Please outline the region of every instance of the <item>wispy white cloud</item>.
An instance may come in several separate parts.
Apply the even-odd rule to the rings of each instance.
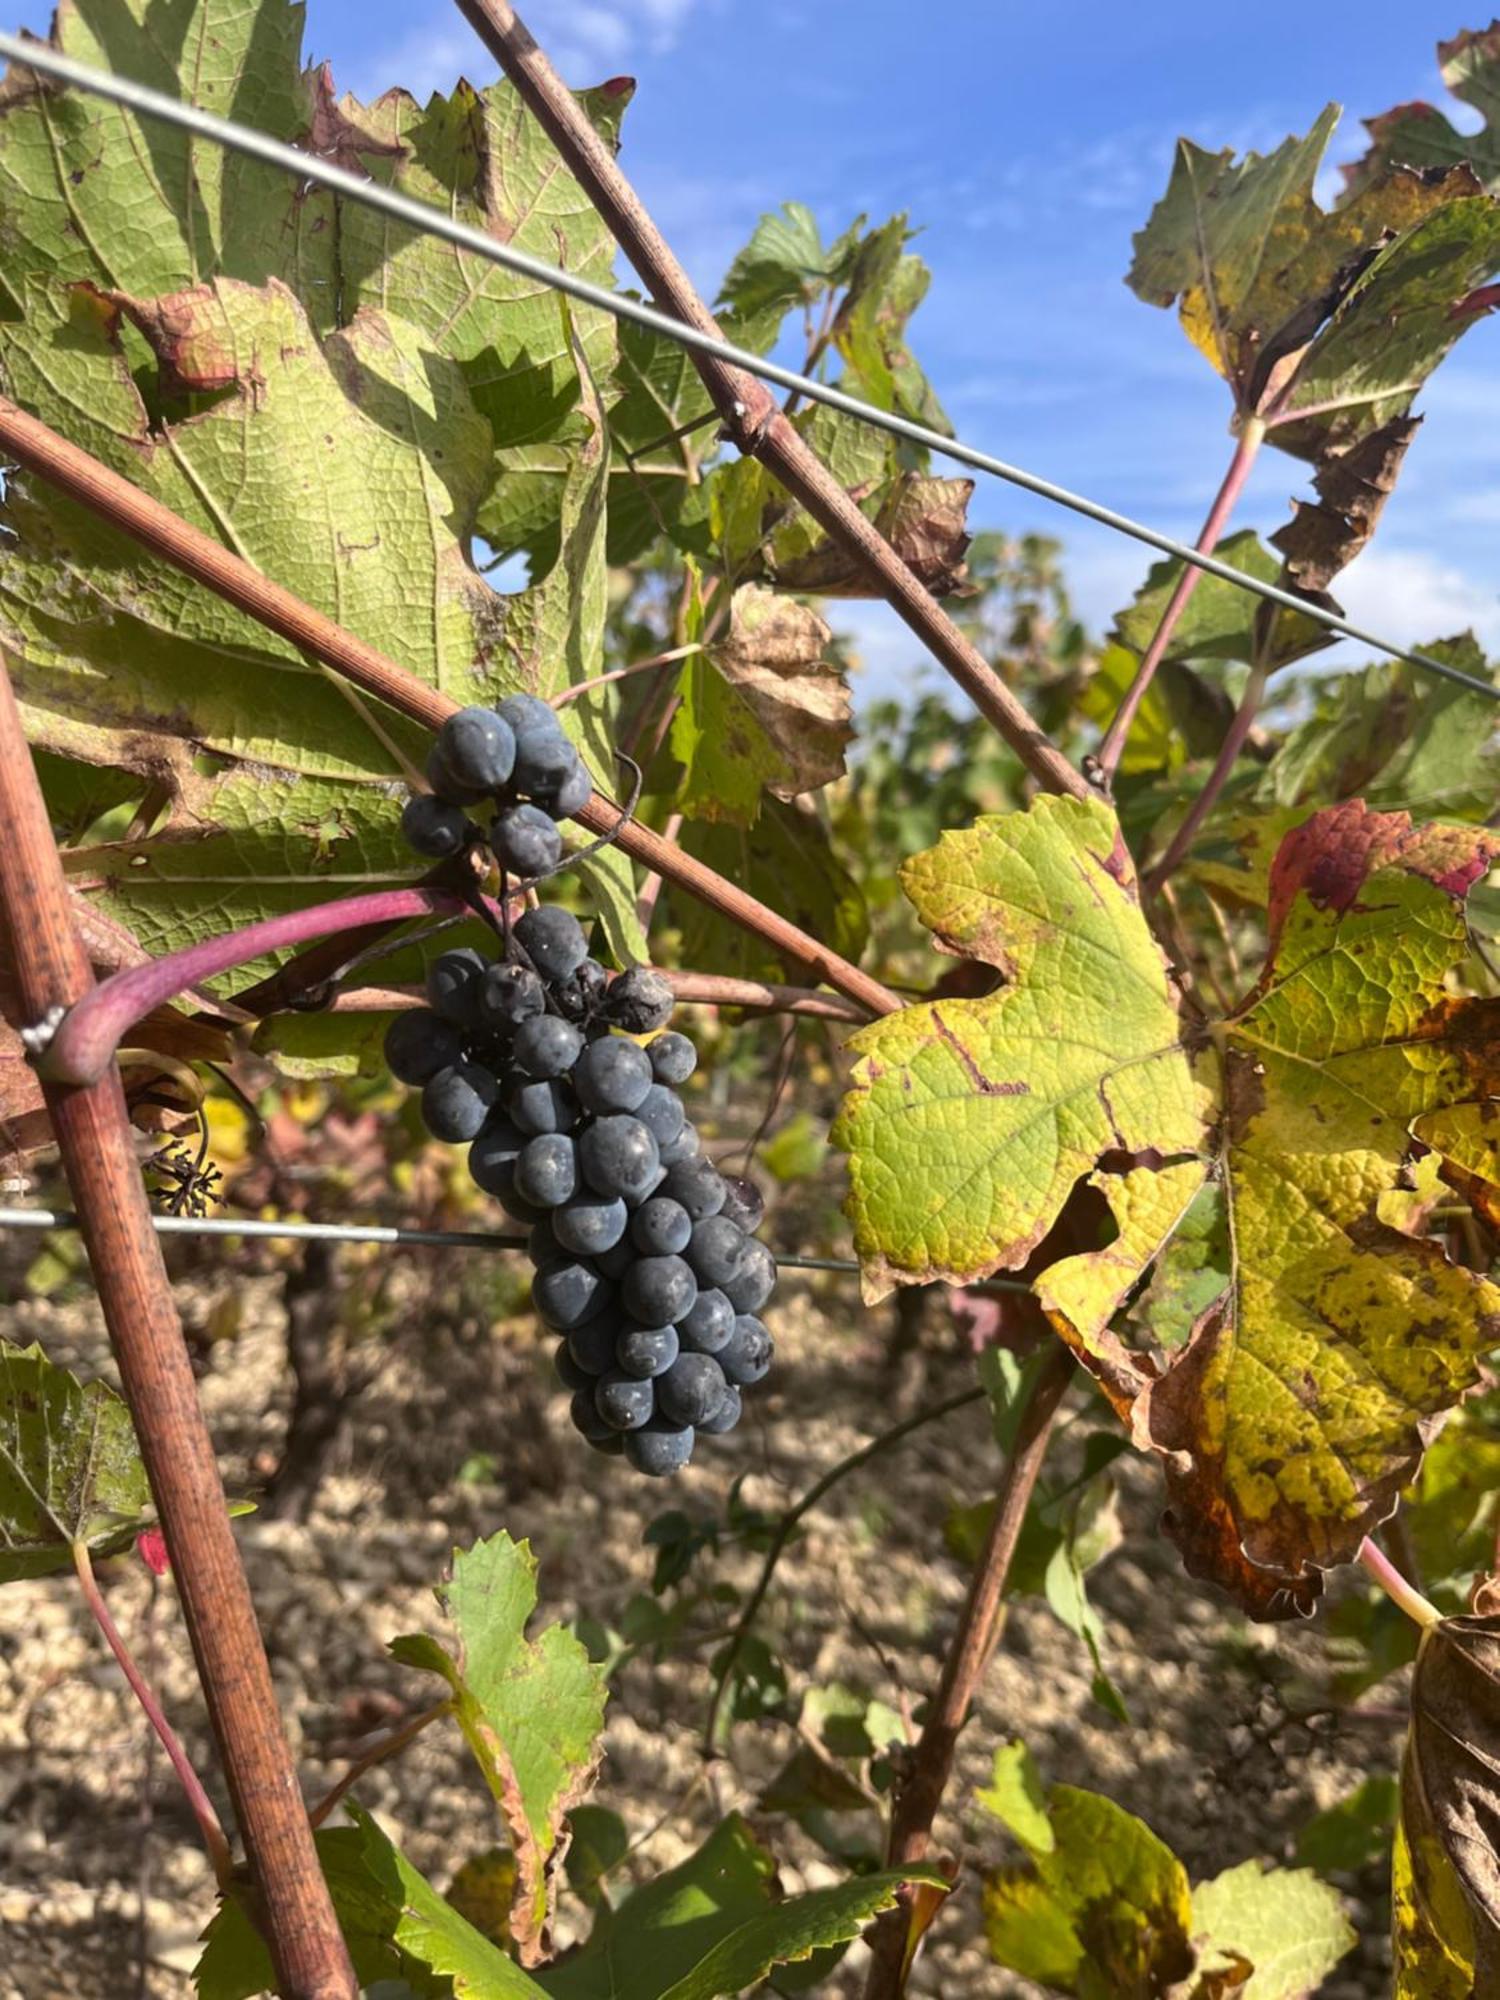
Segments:
[[[534,0],[527,10],[528,23],[562,76],[575,86],[599,82],[644,54],[663,55],[676,44],[696,0]],[[434,91],[449,92],[460,75],[481,83],[492,79],[497,67],[472,32],[452,26],[448,11],[434,9],[428,24],[371,49],[335,80],[365,99],[398,84],[422,101]]]
[[[1349,618],[1399,643],[1418,647],[1471,628],[1490,654],[1500,653],[1500,590],[1440,556],[1411,547],[1381,546],[1377,541],[1360,557],[1334,586]]]

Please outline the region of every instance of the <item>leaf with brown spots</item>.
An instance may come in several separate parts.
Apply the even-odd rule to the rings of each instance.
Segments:
[[[1447,979],[1466,954],[1464,897],[1500,854],[1500,835],[1470,826],[1424,826],[1352,803],[1314,815],[1284,837],[1268,876],[1268,962],[1246,1000],[1215,1024],[1181,1017],[1166,964],[1137,906],[1129,861],[1103,806],[1041,799],[1028,814],[985,820],[906,865],[906,889],[942,943],[1003,969],[1009,983],[987,998],[913,1006],[863,1031],[836,1138],[851,1151],[851,1213],[870,1291],[938,1278],[960,1283],[1025,1264],[1085,1179],[1106,1199],[1113,1227],[1036,1278],[1038,1297],[1144,1446],[1164,1457],[1173,1532],[1193,1573],[1226,1585],[1258,1616],[1287,1616],[1311,1606],[1324,1568],[1351,1559],[1418,1465],[1425,1437],[1475,1380],[1479,1357],[1500,1338],[1500,1286],[1449,1261],[1440,1243],[1392,1227],[1393,1204],[1429,1148],[1449,1183],[1500,1195],[1500,1001],[1454,997]],[[1134,1297],[1129,1330],[1116,1315]]]
[[[1472,1616],[1447,1619],[1425,1630],[1416,1662],[1411,1701],[1411,1718],[1401,1778],[1401,1815],[1393,1884],[1394,1946],[1397,2000],[1444,2000],[1500,1990],[1500,1618]]]

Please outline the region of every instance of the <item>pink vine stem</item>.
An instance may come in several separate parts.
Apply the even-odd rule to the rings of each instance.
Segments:
[[[161,1742],[198,1825],[221,1892],[231,1887],[233,1863],[230,1848],[215,1808],[156,1697],[141,1672],[112,1617],[96,1579],[87,1545],[76,1541],[71,1550],[75,1573],[88,1608],[157,1738]]]
[[[1099,749],[1098,764],[1107,781],[1113,779],[1138,710],[1150,687],[1180,619],[1204,573],[1195,567],[1185,565],[1141,662]],[[1213,552],[1250,473],[1267,431],[1262,419],[1249,416],[1243,421],[1234,454],[1194,546],[1201,554]]]
[[[405,887],[298,909],[205,941],[109,976],[68,1011],[35,1063],[40,1074],[51,1082],[90,1085],[101,1077],[130,1029],[143,1018],[185,990],[270,952],[297,947],[323,936],[368,925],[397,923],[421,916],[462,914],[473,906],[455,892]],[[499,904],[488,904],[498,917]]]
[[[1442,1614],[1400,1571],[1373,1539],[1367,1537],[1361,1545],[1357,1558],[1362,1567],[1401,1610],[1419,1626],[1425,1628],[1442,1622]]]

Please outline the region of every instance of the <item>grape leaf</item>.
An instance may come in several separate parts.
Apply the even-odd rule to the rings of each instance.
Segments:
[[[1493,1747],[1500,1718],[1500,1619],[1469,1616],[1444,1620],[1423,1630],[1411,1694],[1411,1719],[1402,1770],[1399,1833],[1393,1883],[1397,1993],[1401,1999],[1489,1992],[1500,1978],[1500,1802]]]
[[[1262,801],[1284,807],[1362,797],[1368,805],[1402,807],[1420,816],[1441,815],[1480,821],[1491,813],[1500,777],[1496,705],[1481,695],[1400,662],[1380,662],[1353,673],[1318,681],[1311,690],[1313,711],[1282,738],[1257,788]],[[1472,633],[1451,639],[1428,642],[1423,651],[1481,680],[1494,678]]]
[[[796,201],[784,203],[780,211],[762,215],[748,244],[735,256],[721,288],[721,301],[738,314],[752,316],[774,311],[781,314],[794,305],[811,306],[829,290],[847,281],[865,219],[861,215],[828,251],[824,249],[815,215],[803,204]]]
[[[874,1914],[891,1906],[903,1881],[943,1881],[932,1869],[871,1874],[781,1901],[773,1900],[774,1861],[738,1814],[730,1814],[689,1859],[633,1892],[616,1908],[601,1907],[588,1941],[575,1953],[537,1976],[550,2000],[592,2000],[606,1990],[613,2000],[713,2000],[747,1991],[775,1965],[806,1959],[815,1951],[854,1937]]]
[[[851,1153],[849,1211],[871,1296],[898,1282],[967,1281],[1026,1262],[1089,1174],[1112,1210],[1116,1239],[1041,1272],[1040,1299],[1145,1445],[1163,1455],[1172,1510],[1168,1523],[1192,1572],[1225,1583],[1259,1616],[1285,1616],[1309,1603],[1322,1568],[1349,1559],[1410,1477],[1433,1419],[1459,1401],[1500,1332],[1500,1289],[1385,1219],[1423,1147],[1477,1200],[1500,1187],[1500,1122],[1487,1118],[1500,1048],[1500,1002],[1451,996],[1444,981],[1465,955],[1464,895],[1500,852],[1500,837],[1480,828],[1412,825],[1354,802],[1313,815],[1285,836],[1269,875],[1268,958],[1255,988],[1222,1022],[1180,1018],[1165,961],[1139,913],[1128,857],[1102,804],[1040,799],[1027,814],[985,820],[906,864],[902,877],[919,914],[945,944],[1003,969],[1009,982],[987,998],[912,1006],[854,1036],[855,1070],[833,1137]],[[1192,1215],[1191,1268],[1169,1287],[1166,1366],[1112,1327],[1112,1315]],[[1184,1280],[1198,1314],[1183,1339]],[[1134,1314],[1152,1328],[1149,1289]]]
[[[126,1403],[103,1382],[81,1383],[74,1375],[49,1363],[39,1346],[22,1349],[0,1341],[0,1582],[71,1568],[73,1545],[83,1543],[93,1555],[110,1555],[126,1548],[150,1518],[150,1492]]]
[[[728,632],[684,666],[681,703],[673,722],[670,747],[685,769],[677,803],[685,813],[704,820],[752,825],[759,814],[763,787],[785,800],[820,788],[844,773],[844,750],[852,735],[849,689],[841,668],[824,657],[830,641],[829,627],[807,607],[757,585],[745,585],[733,594]]]
[[[1002,968],[1012,983],[989,998],[912,1006],[855,1034],[849,1045],[858,1059],[832,1140],[850,1153],[850,1214],[869,1292],[877,1297],[895,1282],[965,1281],[1023,1263],[1050,1228],[1073,1186],[1107,1152],[1196,1152],[1202,1144],[1204,1106],[1182,1043],[1177,998],[1167,966],[1139,910],[1133,865],[1106,806],[1044,797],[1028,813],[984,818],[903,865],[902,882],[920,917],[948,948]]]
[[[318,1854],[361,1987],[398,1979],[423,2000],[538,2000],[544,1989],[474,1927],[417,1872],[369,1815],[346,1801],[353,1827],[322,1831],[317,1836]],[[220,1906],[203,1935],[203,1950],[193,1973],[198,2000],[250,2000],[273,1989],[276,1980],[265,1942],[248,1914],[240,1890],[235,1890]]]
[[[457,1658],[427,1635],[411,1635],[392,1641],[391,1654],[402,1663],[439,1673],[453,1690],[455,1717],[508,1824],[519,1873],[511,1927],[525,1963],[536,1961],[550,1908],[550,1879],[564,1816],[590,1787],[596,1766],[604,1711],[604,1679],[574,1635],[559,1624],[547,1627],[533,1640],[524,1631],[536,1603],[536,1565],[528,1546],[501,1533],[454,1556],[451,1580],[437,1593],[459,1636]]]
[[[1162,1994],[1194,1970],[1189,1880],[1180,1862],[1143,1822],[1103,1796],[1059,1785],[1047,1793],[1050,1846],[1028,1844],[1029,1864],[998,1871],[986,1879],[983,1898],[987,1943],[995,1962],[1056,1991],[1096,2000],[1123,1993]],[[1019,1839],[1030,1829],[1027,1819],[1006,1817]]]
[[[1248,591],[1215,576],[1203,575],[1178,619],[1163,657],[1164,663],[1210,660],[1247,664],[1257,657],[1272,667],[1290,663],[1333,642],[1325,628],[1300,614],[1277,607],[1273,632],[1264,634],[1265,609]],[[1110,638],[1139,657],[1149,647],[1182,574],[1182,562],[1171,558],[1154,564],[1130,605],[1116,615]],[[1217,559],[1246,576],[1268,583],[1277,582],[1282,565],[1253,531],[1243,531],[1223,539],[1213,551]]]
[[[1357,1936],[1344,1914],[1338,1894],[1308,1869],[1271,1869],[1251,1859],[1193,1887],[1191,1909],[1202,1972],[1212,1974],[1216,1961],[1248,1961],[1254,1970],[1247,1982],[1231,1986],[1239,2000],[1302,2000],[1318,1991],[1331,1969],[1356,1945]]]
[[[1364,123],[1373,143],[1361,160],[1343,167],[1347,199],[1357,196],[1371,180],[1385,175],[1395,166],[1442,170],[1457,164],[1468,164],[1491,193],[1500,192],[1500,22],[1494,22],[1485,30],[1465,30],[1437,46],[1437,54],[1443,81],[1452,93],[1485,117],[1485,126],[1474,132],[1459,132],[1444,114],[1422,100],[1403,104]]]
[[[1043,1784],[1027,1745],[1021,1739],[1013,1739],[995,1749],[991,1784],[975,1793],[976,1801],[999,1820],[1023,1847],[1033,1853],[1044,1854],[1055,1852],[1057,1840],[1047,1808]]]

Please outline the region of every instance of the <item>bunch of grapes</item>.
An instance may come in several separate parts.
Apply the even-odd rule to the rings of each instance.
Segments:
[[[384,1041],[387,1061],[396,1078],[422,1091],[422,1117],[435,1138],[469,1144],[470,1175],[516,1219],[529,1225],[535,1310],[559,1339],[556,1368],[572,1395],[571,1420],[590,1444],[656,1476],[686,1466],[698,1435],[727,1433],[741,1415],[741,1392],[767,1374],[774,1346],[759,1315],[775,1288],[776,1260],[754,1234],[763,1217],[763,1200],[750,1182],[722,1175],[705,1156],[678,1092],[697,1064],[693,1043],[668,1027],[673,995],[659,974],[638,968],[612,979],[590,955],[578,920],[559,907],[544,905],[517,919],[504,956],[493,961],[470,948],[446,951],[428,968],[427,1008],[397,1016]]]
[[[504,871],[530,880],[553,872],[561,862],[563,847],[558,822],[576,815],[592,796],[593,782],[574,745],[566,737],[552,708],[538,697],[518,693],[493,707],[473,706],[450,715],[439,731],[425,771],[432,792],[413,794],[402,815],[402,829],[407,842],[422,857],[437,860],[454,856],[482,837]],[[470,817],[470,810],[487,801],[494,802],[493,821],[485,831]]]

